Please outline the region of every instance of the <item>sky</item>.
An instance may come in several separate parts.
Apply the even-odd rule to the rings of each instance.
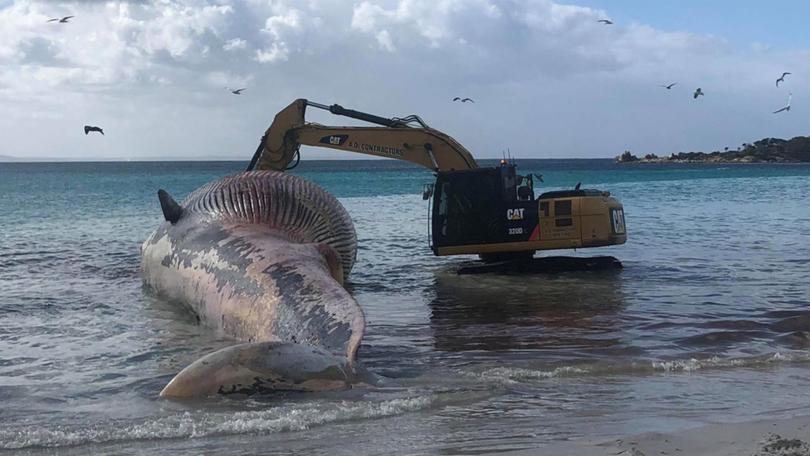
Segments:
[[[507,148],[517,158],[579,158],[612,157],[628,149],[637,155],[731,148],[762,138],[810,135],[810,31],[803,22],[810,14],[810,2],[785,0],[777,4],[759,1],[637,0],[523,0],[168,0],[121,2],[0,0],[0,155],[29,159],[111,160],[206,159],[248,160],[275,114],[298,97],[390,117],[417,114],[433,127],[453,136],[478,158],[499,158]],[[365,158],[324,149],[306,148],[303,159]],[[310,109],[307,120],[328,125],[356,124],[346,119]],[[106,135],[84,134],[84,124],[102,126]],[[790,112],[771,113],[786,104],[789,92],[793,94]],[[774,82],[784,70],[792,73],[778,89]],[[50,18],[73,15],[69,23],[47,22]],[[476,103],[452,102],[454,96],[471,97]],[[706,95],[696,100],[691,95],[699,86]],[[240,96],[225,88],[247,88]],[[599,24],[600,19],[612,19],[614,25]],[[670,91],[659,86],[678,82]]]

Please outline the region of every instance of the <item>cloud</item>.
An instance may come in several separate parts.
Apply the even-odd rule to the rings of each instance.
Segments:
[[[563,77],[578,73],[617,71],[639,65],[662,64],[692,54],[713,56],[723,52],[723,40],[680,32],[663,33],[647,26],[605,27],[595,21],[606,13],[589,8],[557,4],[547,0],[500,2],[488,0],[406,0],[381,2],[361,1],[348,10],[344,2],[227,1],[216,3],[200,0],[165,0],[157,2],[132,3],[122,2],[60,4],[56,13],[77,15],[71,24],[46,23],[45,3],[19,1],[0,11],[0,20],[9,25],[0,32],[0,60],[7,68],[3,80],[13,79],[23,65],[41,66],[40,74],[52,77],[50,85],[83,83],[92,84],[114,84],[137,83],[147,74],[163,73],[165,79],[178,70],[201,67],[212,69],[234,61],[225,55],[248,50],[241,63],[249,65],[247,59],[266,64],[276,64],[299,58],[313,60],[326,55],[373,60],[375,55],[363,56],[369,43],[405,62],[436,61],[458,78],[470,78],[479,82],[502,83],[508,80],[534,79],[539,75]],[[523,71],[502,71],[509,68],[518,68]]]
[[[289,55],[289,51],[285,42],[279,43],[272,43],[268,49],[256,50],[255,60],[262,63],[270,63],[282,61],[286,61]]]
[[[254,76],[250,74],[246,75],[237,74],[227,71],[213,71],[206,74],[206,80],[211,87],[221,88],[224,87],[230,87],[234,88],[239,87],[245,87],[249,85],[253,82]]]
[[[247,48],[247,41],[239,38],[235,38],[226,41],[223,45],[223,50],[228,51],[232,51],[243,50]]]
[[[169,1],[149,3],[128,3],[124,2],[60,4],[57,9],[43,3],[21,1],[13,3],[10,7],[0,10],[0,19],[6,24],[0,33],[0,60],[5,70],[0,77],[5,80],[18,80],[19,70],[26,71],[26,66],[39,67],[32,72],[40,76],[34,80],[52,86],[81,84],[98,85],[119,85],[138,81],[141,76],[151,77],[158,66],[170,72],[173,64],[186,64],[200,61],[206,55],[209,41],[220,39],[232,9],[230,5],[208,5],[198,1],[185,4]],[[52,15],[54,9],[60,14],[76,15],[69,24],[47,23],[46,7]],[[36,91],[42,87],[21,84],[18,89]]]
[[[379,46],[382,49],[389,52],[394,52],[396,49],[389,34],[387,30],[382,30],[376,34],[376,39]]]
[[[219,155],[244,158],[277,110],[299,96],[396,117],[416,113],[461,140],[478,156],[498,156],[506,146],[524,156],[607,156],[628,148],[658,152],[708,147],[733,135],[736,142],[803,129],[797,116],[785,117],[776,125],[768,114],[783,101],[783,93],[762,92],[763,79],[773,91],[771,69],[780,62],[793,62],[793,90],[805,85],[799,74],[810,72],[808,50],[782,51],[760,44],[733,46],[726,38],[682,30],[663,31],[642,23],[600,25],[596,20],[612,16],[609,11],[545,0],[311,0],[159,0],[147,2],[47,2],[19,0],[0,8],[0,134],[12,138],[0,153],[23,154],[54,149],[49,155],[85,153],[132,157],[167,148],[176,156]],[[50,132],[72,131],[79,115],[114,123],[105,146],[87,146],[82,137],[34,134],[44,127],[37,119],[47,119]],[[700,85],[707,94],[697,105],[686,93]],[[46,23],[49,16],[76,15],[70,24]],[[250,86],[245,96],[233,97],[221,88]],[[312,111],[313,119],[324,124],[345,121]],[[453,96],[471,96],[476,106],[448,103]],[[683,92],[659,90],[658,84],[675,81]],[[797,113],[803,103],[798,90],[794,90]],[[322,150],[310,156],[332,156]],[[220,129],[203,128],[213,121]],[[189,137],[201,138],[192,148]]]

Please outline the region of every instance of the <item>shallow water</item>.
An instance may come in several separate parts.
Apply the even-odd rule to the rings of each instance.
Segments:
[[[158,392],[174,374],[201,355],[232,343],[196,323],[196,319],[176,306],[142,293],[138,271],[140,243],[162,219],[154,191],[165,187],[178,199],[203,183],[241,168],[243,163],[116,163],[0,164],[0,404],[0,451],[54,454],[140,454],[170,449],[178,453],[469,454],[533,448],[564,439],[675,429],[708,422],[810,414],[810,333],[808,224],[810,220],[810,166],[749,165],[619,166],[596,160],[521,162],[521,170],[544,174],[547,189],[584,185],[609,190],[624,202],[629,234],[627,245],[564,254],[617,256],[626,266],[620,271],[553,274],[457,276],[455,270],[473,257],[436,258],[427,247],[427,206],[418,193],[432,174],[394,161],[305,162],[295,172],[320,184],[339,197],[355,220],[360,247],[349,287],[366,312],[368,326],[359,357],[366,366],[389,379],[381,389],[176,402],[157,399]]]

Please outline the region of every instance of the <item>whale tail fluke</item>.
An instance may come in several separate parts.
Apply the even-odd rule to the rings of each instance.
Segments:
[[[260,342],[235,345],[218,350],[199,359],[184,369],[173,378],[160,393],[161,397],[182,399],[204,397],[219,394],[260,394],[278,391],[324,391],[348,389],[359,385],[376,383],[373,375],[357,364],[350,363],[346,357],[334,355],[320,348],[301,344],[280,342]]]
[[[165,220],[170,222],[171,224],[175,224],[182,216],[184,211],[182,207],[173,199],[169,193],[162,189],[158,190],[158,197]]]

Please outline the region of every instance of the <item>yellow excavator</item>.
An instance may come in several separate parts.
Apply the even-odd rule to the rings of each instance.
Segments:
[[[262,139],[247,169],[287,171],[298,164],[301,144],[408,161],[435,171],[436,183],[426,187],[423,197],[432,200],[430,246],[435,255],[477,254],[486,262],[529,258],[538,250],[585,248],[624,244],[627,238],[622,204],[607,191],[579,188],[546,192],[535,197],[534,174],[518,175],[515,163],[503,159],[499,166],[480,168],[470,152],[453,138],[429,126],[416,114],[400,118],[388,118],[344,108],[335,104],[329,106],[298,98],[277,114]],[[307,107],[322,109],[334,114],[368,122],[377,126],[326,126],[304,121]]]

